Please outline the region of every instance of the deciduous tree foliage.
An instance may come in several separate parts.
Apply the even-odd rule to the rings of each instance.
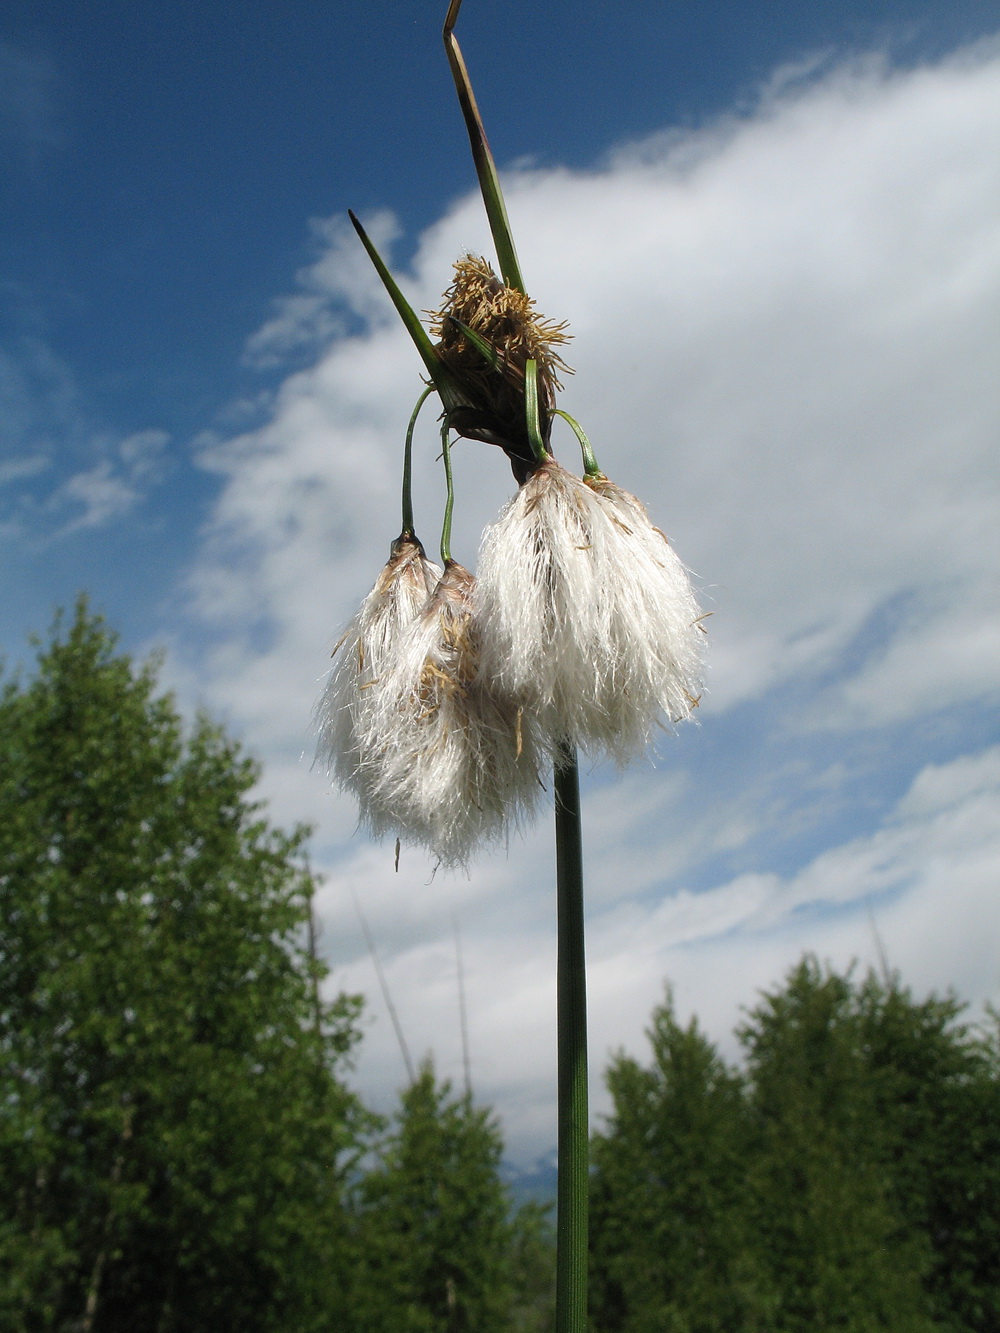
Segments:
[[[952,996],[916,1001],[896,976],[842,977],[806,958],[776,991],[764,995],[739,1032],[746,1056],[742,1069],[728,1069],[695,1025],[680,1027],[669,999],[653,1015],[651,1068],[620,1054],[608,1072],[615,1109],[605,1132],[595,1138],[592,1222],[594,1329],[637,1333],[655,1329],[703,1333],[726,1330],[797,1333],[815,1330],[987,1333],[1000,1327],[1000,1059],[997,1042],[959,1021],[962,1007]]]
[[[341,1079],[357,1034],[358,1000],[321,1001],[311,928],[312,880],[301,858],[304,829],[287,835],[271,827],[251,796],[258,770],[218,728],[202,718],[187,735],[172,699],[157,692],[155,665],[135,668],[103,623],[81,604],[71,624],[59,623],[28,682],[8,681],[0,697],[0,1330],[34,1333],[256,1333],[452,1331],[545,1333],[551,1313],[552,1250],[538,1214],[513,1216],[498,1170],[502,1146],[496,1122],[424,1068],[384,1137]]]
[[[8,681],[0,702],[0,1327],[12,1330],[292,1330],[326,1329],[343,1296],[347,1222],[342,1200],[345,1169],[356,1140],[357,1107],[338,1074],[356,1036],[357,1000],[321,1003],[306,933],[313,884],[300,856],[303,830],[287,835],[271,828],[250,795],[258,770],[219,729],[202,719],[186,737],[172,699],[157,693],[153,667],[134,668],[103,624],[81,604],[71,625],[58,627],[29,682]]]

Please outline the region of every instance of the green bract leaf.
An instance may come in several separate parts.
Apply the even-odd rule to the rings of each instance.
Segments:
[[[349,216],[414,344],[446,408],[466,405],[467,399],[456,378],[442,361],[421,321],[404,296],[356,215],[349,209]]]
[[[443,38],[470,141],[476,171],[503,279],[507,286],[525,292],[510,225],[495,165],[461,51],[453,32],[462,0],[451,0],[443,29]]]

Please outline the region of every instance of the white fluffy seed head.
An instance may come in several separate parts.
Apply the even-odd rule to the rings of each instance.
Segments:
[[[704,638],[699,609],[685,568],[637,499],[603,478],[580,480],[552,460],[537,469],[483,537],[475,601],[482,642],[482,669],[536,722],[547,745],[576,744],[594,757],[607,755],[622,763],[647,749],[656,727],[688,718],[700,695]]]
[[[403,636],[429,599],[442,574],[441,567],[427,559],[420,543],[412,535],[403,534],[393,544],[390,556],[375,585],[344,632],[334,650],[335,663],[316,711],[318,735],[317,757],[341,786],[355,795],[364,804],[372,782],[371,757],[383,734],[386,703],[383,687],[387,672],[398,658]]]
[[[502,841],[532,811],[541,790],[536,747],[516,705],[491,690],[479,671],[478,635],[471,616],[473,575],[453,561],[442,571],[419,556],[395,553],[343,639],[338,663],[320,705],[320,753],[340,785],[359,799],[361,822],[375,837],[392,836],[428,847],[445,866],[464,865],[479,846]],[[441,575],[429,589],[426,582],[431,572]]]
[[[505,841],[511,829],[530,813],[540,792],[536,749],[515,705],[492,692],[480,673],[478,635],[472,617],[473,576],[456,562],[449,562],[438,586],[421,614],[412,622],[386,680],[385,697],[388,705],[375,777],[361,811],[365,822],[375,835],[394,834],[428,847],[444,865],[462,865],[482,845]]]

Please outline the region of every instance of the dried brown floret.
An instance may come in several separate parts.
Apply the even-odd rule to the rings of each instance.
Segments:
[[[536,312],[533,300],[517,289],[505,285],[484,258],[469,255],[455,263],[455,279],[445,294],[441,311],[429,312],[440,357],[461,380],[472,405],[452,411],[449,422],[460,435],[500,445],[508,453],[519,476],[534,460],[525,425],[525,364],[530,359],[537,363],[540,425],[543,438],[547,443],[556,391],[562,388],[558,375],[573,373],[557,350],[569,341],[566,324],[547,320]],[[494,365],[465,333],[467,327],[490,347]]]

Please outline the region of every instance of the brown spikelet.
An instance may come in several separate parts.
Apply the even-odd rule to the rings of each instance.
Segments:
[[[461,330],[451,319],[457,320],[469,327],[493,347],[504,366],[523,375],[525,361],[530,358],[538,363],[540,378],[546,378],[555,391],[563,387],[557,377],[558,373],[571,374],[571,370],[556,349],[570,340],[566,324],[545,319],[535,311],[533,300],[517,289],[505,286],[485,258],[468,255],[455,263],[455,280],[445,293],[442,311],[432,313],[432,331],[440,340],[437,350],[457,369],[471,363],[483,366],[482,358],[467,342]]]
[[[565,324],[547,320],[536,312],[532,299],[516,289],[506,286],[484,258],[468,255],[456,263],[454,281],[444,295],[442,310],[430,312],[439,355],[461,380],[472,405],[452,411],[449,422],[460,435],[500,445],[509,455],[518,478],[535,463],[525,426],[525,364],[530,358],[537,362],[541,437],[547,442],[556,393],[562,387],[557,375],[573,373],[557,350],[570,340]],[[460,325],[467,326],[490,346],[498,362],[494,368],[468,338]]]

